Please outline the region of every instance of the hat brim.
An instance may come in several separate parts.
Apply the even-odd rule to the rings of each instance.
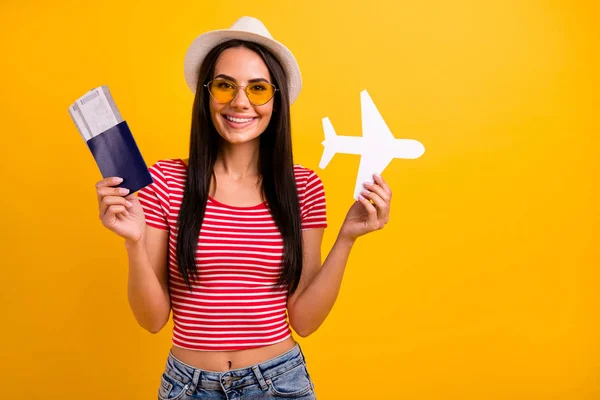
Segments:
[[[256,43],[263,46],[271,52],[281,64],[288,79],[288,94],[290,105],[295,101],[299,94],[302,84],[301,76],[298,64],[294,56],[289,49],[279,42],[273,39],[254,33],[229,29],[224,29],[207,32],[197,37],[189,47],[184,60],[184,73],[187,85],[193,93],[196,93],[198,81],[198,70],[202,62],[208,53],[216,46],[227,41],[234,39],[242,40]]]

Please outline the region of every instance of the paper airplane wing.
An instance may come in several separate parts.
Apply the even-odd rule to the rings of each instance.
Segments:
[[[363,189],[364,191],[363,182],[373,182],[373,173],[381,174],[394,157],[394,145],[395,139],[389,128],[370,97],[367,91],[363,90],[361,95],[363,147],[354,193],[355,200]]]
[[[363,183],[366,182],[373,182],[373,173],[381,174],[390,162],[392,161],[393,157],[386,157],[376,153],[367,153],[362,156],[360,161],[356,183],[354,191],[354,199],[357,200],[359,195],[364,188]]]
[[[366,142],[370,144],[377,144],[381,145],[393,142],[395,138],[388,127],[373,101],[366,90],[361,91],[361,104],[362,126],[362,135]]]

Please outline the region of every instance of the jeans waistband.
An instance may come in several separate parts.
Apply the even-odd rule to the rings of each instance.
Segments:
[[[269,380],[290,370],[300,365],[305,363],[305,358],[298,343],[292,349],[276,357],[258,364],[249,367],[232,370],[225,372],[219,372],[202,370],[189,365],[179,360],[170,352],[167,361],[166,372],[171,375],[190,386],[189,388],[192,392],[198,387],[208,390],[216,390],[221,389],[226,390],[238,388],[253,384],[259,384],[261,388],[265,389]]]

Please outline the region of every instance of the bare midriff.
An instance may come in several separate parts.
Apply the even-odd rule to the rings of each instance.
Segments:
[[[173,345],[171,349],[173,356],[184,363],[196,368],[207,371],[220,372],[226,372],[231,370],[249,367],[263,362],[276,357],[292,349],[296,344],[294,339],[291,337],[282,342],[271,345],[253,349],[234,351],[204,351],[190,350]]]

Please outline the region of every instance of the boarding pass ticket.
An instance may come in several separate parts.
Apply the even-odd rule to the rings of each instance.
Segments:
[[[122,117],[116,106],[114,101],[107,86],[105,85],[91,90],[87,93],[75,101],[69,108],[70,114],[84,140],[87,141],[123,121]]]

